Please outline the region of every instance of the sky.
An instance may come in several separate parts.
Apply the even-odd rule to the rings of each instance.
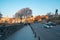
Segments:
[[[9,17],[13,17],[14,14],[19,10],[23,8],[26,8],[27,7],[31,9],[34,16],[40,15],[44,15],[48,13],[49,12],[50,12],[54,13],[56,8],[57,10],[58,8],[58,12],[60,15],[60,0],[0,0],[0,11],[3,15],[4,17],[8,16]]]

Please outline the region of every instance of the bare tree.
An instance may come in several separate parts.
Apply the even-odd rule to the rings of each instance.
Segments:
[[[0,11],[0,18],[2,18],[2,15]]]
[[[32,10],[29,8],[22,8],[22,9],[17,12],[16,11],[15,17],[20,17],[21,19],[24,15],[24,17],[28,17],[32,15]]]

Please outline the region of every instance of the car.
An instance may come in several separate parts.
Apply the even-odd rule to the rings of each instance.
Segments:
[[[49,28],[54,27],[50,24],[44,24],[44,28]]]
[[[51,25],[53,26],[56,26],[56,23],[50,22],[47,23]]]
[[[53,26],[56,26],[56,23],[49,23]]]

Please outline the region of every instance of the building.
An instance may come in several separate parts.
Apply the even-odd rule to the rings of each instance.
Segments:
[[[58,9],[56,9],[55,14],[57,17],[58,13]]]

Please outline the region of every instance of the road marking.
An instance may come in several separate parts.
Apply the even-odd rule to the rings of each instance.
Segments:
[[[55,33],[58,35],[60,35],[60,33]]]
[[[0,37],[2,36],[1,34]]]

